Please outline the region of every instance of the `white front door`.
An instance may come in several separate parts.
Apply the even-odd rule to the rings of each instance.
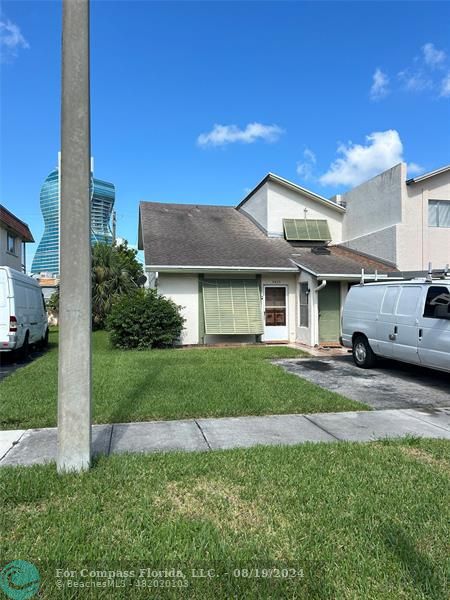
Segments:
[[[289,336],[288,331],[287,298],[287,286],[279,285],[269,285],[264,287],[264,328],[263,341],[288,341]]]

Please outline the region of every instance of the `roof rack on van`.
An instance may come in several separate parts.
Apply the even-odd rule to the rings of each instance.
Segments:
[[[431,282],[438,279],[450,279],[450,274],[449,263],[442,269],[432,269],[431,263],[429,263],[429,267],[427,271],[412,271],[392,272],[387,274],[389,278],[396,278],[404,280],[409,280],[423,278],[427,281]]]

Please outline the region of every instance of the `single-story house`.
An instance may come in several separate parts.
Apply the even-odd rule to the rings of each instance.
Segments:
[[[384,277],[396,270],[394,265],[340,246],[343,216],[345,207],[270,173],[246,197],[237,207],[227,206],[141,202],[139,210],[138,248],[144,251],[145,269],[149,284],[181,306],[186,321],[181,343],[186,345],[238,342],[299,342],[311,345],[338,344],[342,306],[349,286],[360,281],[362,269],[367,280]]]

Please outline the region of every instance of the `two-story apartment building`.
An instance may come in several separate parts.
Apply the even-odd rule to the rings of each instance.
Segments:
[[[300,342],[310,345],[339,343],[340,319],[343,301],[350,285],[359,282],[363,268],[367,280],[385,276],[395,269],[394,264],[336,245],[341,242],[346,210],[343,206],[273,174],[268,174],[236,207],[153,203],[141,202],[139,216],[139,248],[144,250],[146,271],[151,285],[180,305],[186,320],[181,342],[187,344],[230,342]]]
[[[442,268],[450,263],[450,165],[412,179],[407,179],[407,167],[405,163],[401,163],[386,171],[337,198],[346,208],[342,231],[342,241],[345,246],[374,256],[393,263],[401,270],[420,270],[427,269],[430,262],[437,268]]]
[[[34,242],[29,226],[0,204],[0,265],[10,267],[18,271],[26,272],[26,243]]]

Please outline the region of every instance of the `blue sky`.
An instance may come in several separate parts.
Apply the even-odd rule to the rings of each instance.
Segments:
[[[410,164],[411,175],[450,163],[450,4],[445,2],[180,2],[128,2],[93,0],[91,7],[91,52],[92,146],[96,176],[116,183],[117,193],[118,234],[135,244],[137,237],[137,209],[139,200],[235,205],[269,170],[328,197],[353,186],[403,159]],[[37,241],[44,230],[39,207],[39,192],[43,179],[56,164],[59,140],[61,6],[60,2],[3,1],[0,23],[2,46],[1,83],[1,122],[2,144],[0,201],[30,225]]]

